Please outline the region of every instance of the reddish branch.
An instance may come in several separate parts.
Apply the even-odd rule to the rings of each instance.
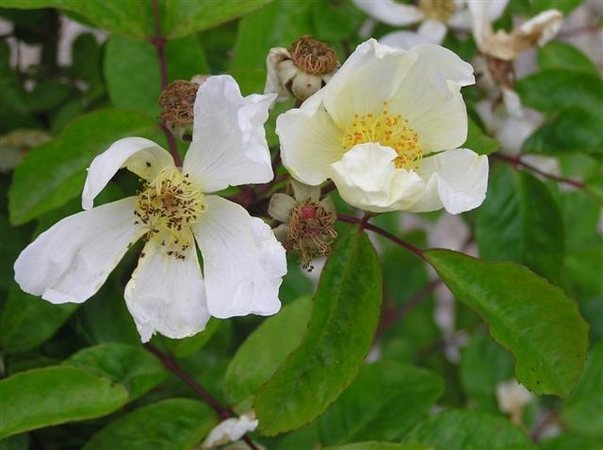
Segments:
[[[204,388],[188,373],[180,366],[175,358],[161,351],[151,344],[148,343],[143,345],[147,350],[158,358],[167,369],[179,378],[186,384],[207,404],[215,411],[222,420],[232,417],[237,417],[233,410],[220,404],[208,391]],[[242,439],[248,446],[251,450],[258,450],[257,446],[245,435]]]
[[[155,35],[149,39],[150,43],[155,47],[158,61],[160,74],[161,90],[163,90],[168,86],[169,82],[166,53],[165,55],[165,48],[166,40],[161,31],[161,25],[159,7],[157,0],[151,0],[153,14]],[[168,145],[168,149],[174,160],[176,166],[181,166],[182,162],[177,148],[177,144],[174,136],[169,129],[163,120],[161,127],[165,135]]]
[[[522,167],[530,171],[540,175],[544,177],[555,181],[573,186],[579,189],[585,189],[586,185],[581,181],[563,177],[552,174],[545,172],[534,166],[521,160],[521,156],[515,156],[515,157],[504,155],[499,153],[495,153],[491,155],[494,158],[512,165],[514,168]]]

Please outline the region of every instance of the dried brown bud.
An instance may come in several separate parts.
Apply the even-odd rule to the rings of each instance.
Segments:
[[[161,119],[174,127],[185,127],[193,123],[193,108],[199,84],[192,82],[182,80],[178,80],[169,84],[162,93],[159,99],[159,103],[161,110]]]
[[[331,73],[338,67],[339,63],[336,55],[332,48],[325,43],[317,40],[307,35],[300,38],[294,42],[289,50],[293,63],[304,72],[311,75],[321,75]]]

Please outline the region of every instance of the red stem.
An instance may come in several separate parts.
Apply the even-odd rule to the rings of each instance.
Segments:
[[[573,186],[579,189],[585,189],[586,185],[581,181],[563,177],[552,174],[545,172],[534,166],[521,160],[520,156],[513,157],[497,153],[490,155],[494,158],[510,164],[516,168],[518,167],[522,167],[530,171],[540,175],[544,177],[555,181]]]
[[[155,36],[149,39],[151,43],[155,48],[159,65],[161,88],[163,90],[168,86],[169,80],[166,53],[165,55],[165,49],[166,39],[162,36],[161,29],[161,25],[159,7],[157,0],[151,0],[151,4],[153,13]],[[162,121],[161,127],[168,143],[168,149],[174,160],[176,166],[182,166],[182,161],[178,152],[177,144],[174,136],[169,129],[165,121]]]

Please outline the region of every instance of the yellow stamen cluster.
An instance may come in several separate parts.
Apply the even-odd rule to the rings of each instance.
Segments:
[[[148,228],[147,239],[157,238],[161,246],[165,247],[167,254],[178,259],[184,259],[186,251],[194,242],[189,228],[194,224],[205,209],[203,202],[203,195],[189,178],[188,174],[183,175],[179,169],[169,168],[160,172],[154,180],[146,184],[144,190],[138,195],[136,207],[134,213],[136,217],[135,224],[144,223]]]
[[[453,0],[419,0],[419,7],[426,17],[430,19],[436,20],[442,22],[447,22],[450,18],[455,12],[457,8]]]
[[[356,145],[371,142],[392,148],[397,154],[393,161],[397,169],[416,169],[419,165],[423,153],[418,134],[409,125],[408,121],[399,114],[395,115],[389,112],[385,102],[383,108],[378,114],[369,113],[364,115],[355,114],[353,122],[344,134],[342,143],[345,152]]]

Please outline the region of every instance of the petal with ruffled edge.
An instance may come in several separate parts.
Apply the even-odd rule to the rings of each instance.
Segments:
[[[96,157],[90,165],[82,195],[82,207],[87,210],[93,207],[93,201],[119,169],[124,167],[146,180],[151,180],[164,168],[174,167],[174,163],[170,154],[153,141],[138,137],[131,137],[118,140],[105,151]]]
[[[383,23],[393,26],[402,26],[417,23],[424,19],[424,15],[420,9],[415,6],[411,5],[400,4],[393,0],[353,0],[353,3],[360,9],[373,18]]]
[[[365,42],[360,44],[321,91],[324,106],[337,125],[344,130],[352,124],[355,113],[361,116],[370,113],[379,113],[383,108],[383,104],[395,95],[399,90],[400,84],[410,69],[415,63],[417,54],[381,44],[372,38]]]
[[[278,95],[274,94],[264,95],[254,94],[243,98],[235,80],[230,75],[210,76],[198,90],[194,106],[194,121],[193,140],[186,154],[183,166],[184,172],[188,173],[204,192],[215,192],[230,186],[252,183],[266,183],[273,178],[270,156],[265,135],[264,124],[268,118],[269,108]]]
[[[342,159],[332,165],[332,178],[344,200],[351,205],[372,212],[382,212],[407,209],[410,205],[414,203],[424,188],[425,184],[421,178],[413,172],[402,169],[396,169],[393,163],[396,153],[390,147],[386,147],[373,143],[357,145],[347,152]]]
[[[406,74],[400,85],[395,97],[390,100],[390,109],[408,119],[411,126],[418,134],[425,153],[457,148],[465,142],[468,128],[466,108],[460,91],[460,87],[475,83],[472,66],[444,47],[430,44],[419,44],[407,52],[416,54],[416,62]]]
[[[456,149],[448,151],[423,159],[422,163],[417,172],[426,182],[425,189],[420,197],[408,210],[412,212],[425,212],[437,210],[443,207],[451,214],[458,214],[479,207],[485,198],[488,180],[488,158],[484,155],[479,155],[469,149]]]
[[[191,245],[184,255],[184,259],[179,259],[169,254],[159,245],[160,239],[156,236],[145,245],[136,269],[126,287],[125,296],[127,307],[135,322],[142,341],[146,343],[155,332],[171,338],[178,339],[190,336],[204,329],[209,317],[205,298],[204,285],[195,246]]]
[[[220,318],[251,314],[268,315],[276,313],[280,308],[278,293],[279,287],[286,272],[285,250],[276,239],[269,226],[260,219],[252,217],[239,205],[219,197],[211,195],[206,197],[207,209],[193,229],[194,233],[202,254],[208,306],[211,315]]]
[[[427,38],[431,43],[436,44],[440,44],[442,43],[447,32],[447,28],[445,24],[439,21],[435,20],[425,20],[420,26],[417,31],[417,33]]]
[[[39,296],[53,303],[81,303],[97,292],[126,252],[129,246],[140,238],[144,232],[142,226],[136,225],[133,213],[136,199],[131,197],[100,206],[65,218],[37,237],[19,256],[14,266],[16,280],[23,291]]]
[[[381,43],[393,47],[407,50],[419,44],[428,43],[432,42],[426,37],[418,33],[409,31],[400,31],[396,32],[389,33],[381,38],[379,41]]]
[[[342,144],[343,140],[343,131],[338,127],[322,105],[322,91],[309,98],[299,109],[292,109],[277,117],[276,126],[276,132],[280,139],[282,162],[294,178],[309,185],[318,185],[327,179],[330,164],[340,159],[344,151]]]

